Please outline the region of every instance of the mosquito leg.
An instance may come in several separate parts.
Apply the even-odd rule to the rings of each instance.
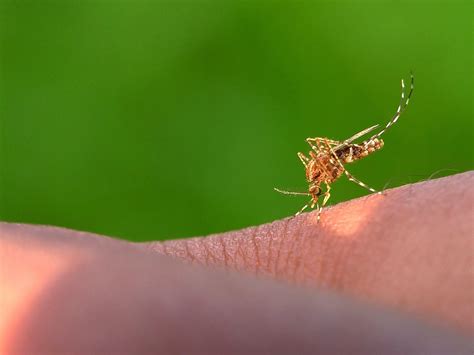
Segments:
[[[333,149],[331,149],[335,146],[340,145],[341,142],[333,140],[331,140],[327,138],[316,138],[316,144],[319,150],[322,151],[333,152]]]
[[[317,223],[319,223],[322,210],[322,206],[319,205],[316,200],[313,199],[313,200],[310,207],[311,207],[313,210],[315,206],[317,210]]]
[[[319,151],[318,147],[312,143],[317,141],[315,140],[319,138],[307,138],[306,141],[315,152],[318,153]]]
[[[399,118],[409,104],[414,88],[414,77],[412,73],[410,73],[411,78],[410,83],[410,89],[409,93],[405,97],[405,83],[403,79],[401,81],[401,96],[400,101],[395,114],[381,131],[371,137],[371,139],[378,138],[391,126],[396,123]]]
[[[298,211],[295,215],[295,217],[301,214],[305,209],[309,207],[309,203],[312,201],[309,202]]]
[[[327,187],[326,191],[324,194],[324,198],[322,204],[320,205],[315,201],[313,199],[313,202],[311,206],[311,208],[317,207],[317,222],[319,223],[320,220],[323,207],[325,206],[330,197],[330,189],[331,191],[330,185],[326,183],[326,187]]]
[[[344,170],[345,175],[347,176],[349,180],[370,191],[374,193],[382,194],[380,193],[382,192],[377,191],[374,189],[370,187],[356,178],[346,170]]]
[[[321,148],[321,142],[326,141],[330,144],[332,145],[336,145],[340,144],[340,142],[333,140],[332,140],[325,138],[315,137],[317,138],[307,138],[306,140],[307,142],[316,153],[320,152]]]
[[[324,207],[329,199],[331,195],[330,192],[331,188],[329,184],[328,183],[324,183],[326,184],[326,192],[324,194],[324,198],[322,203],[322,207]]]
[[[320,142],[324,142],[326,141],[331,144],[338,144],[341,142],[334,140],[329,139],[327,138],[317,137],[315,138],[307,138],[306,140],[310,142],[316,142],[314,143]]]
[[[305,167],[306,169],[307,167],[307,163],[311,160],[303,154],[304,153],[299,152],[297,153],[299,158]]]

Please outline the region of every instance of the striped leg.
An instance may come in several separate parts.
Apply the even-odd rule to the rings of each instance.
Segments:
[[[408,105],[412,94],[414,89],[414,77],[412,73],[410,73],[411,77],[410,84],[410,90],[408,94],[405,99],[405,84],[403,78],[401,81],[401,95],[400,102],[396,111],[396,112],[392,118],[381,131],[376,134],[370,138],[371,140],[375,138],[379,138],[388,128],[397,122],[397,121]]]
[[[313,200],[312,205],[311,203],[311,207],[313,210],[315,206],[317,209],[317,223],[319,223],[322,210],[322,206],[320,206],[317,202],[317,200]]]
[[[310,203],[314,200],[310,200],[307,204],[300,209],[295,215],[295,217],[301,214],[305,209],[309,207]],[[313,205],[310,206],[313,208]]]
[[[382,192],[377,191],[374,189],[370,187],[356,178],[346,170],[344,170],[345,175],[347,176],[349,180],[370,191],[374,193],[382,194],[380,193]]]
[[[306,141],[316,153],[320,152],[321,142],[328,142],[326,143],[333,145],[337,145],[341,143],[338,141],[333,140],[325,138],[315,137],[317,138],[307,138]]]
[[[326,190],[324,194],[324,198],[322,203],[322,207],[324,207],[329,199],[331,195],[330,192],[331,188],[329,184],[328,183],[324,183],[326,184]]]
[[[330,197],[330,191],[331,189],[329,184],[327,182],[326,185],[326,190],[324,194],[324,198],[322,204],[320,205],[314,202],[313,203],[311,207],[314,208],[315,203],[316,205],[318,210],[317,217],[317,222],[321,221],[320,220],[321,215],[323,207],[325,206]]]
[[[303,154],[304,153],[299,152],[297,153],[299,158],[305,167],[306,169],[307,167],[307,163],[311,160]]]

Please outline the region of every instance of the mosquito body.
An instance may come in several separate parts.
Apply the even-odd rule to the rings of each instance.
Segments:
[[[313,208],[316,206],[318,210],[317,220],[319,221],[322,209],[326,204],[330,197],[331,184],[345,174],[349,180],[372,192],[378,192],[356,178],[346,170],[345,165],[354,162],[363,158],[382,148],[384,143],[380,136],[391,126],[395,123],[406,108],[409,103],[414,87],[414,78],[411,74],[410,89],[408,95],[405,95],[405,85],[403,79],[401,81],[401,97],[399,105],[395,114],[382,130],[360,143],[352,143],[357,139],[375,130],[379,125],[375,125],[364,130],[343,141],[338,141],[320,137],[312,138],[307,138],[306,141],[310,146],[309,157],[299,151],[298,156],[305,168],[306,172],[306,179],[309,185],[308,192],[294,192],[275,189],[277,191],[284,194],[295,195],[305,195],[310,196],[310,200],[296,215],[300,214],[308,207]],[[325,195],[320,206],[318,201],[321,195]],[[325,185],[325,192],[320,188]]]

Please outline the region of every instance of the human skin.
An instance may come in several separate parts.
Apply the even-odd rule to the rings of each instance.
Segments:
[[[202,238],[196,238],[148,244],[152,250],[199,264],[221,266],[300,284],[330,289],[359,298],[390,306],[474,334],[474,171],[449,177],[418,183],[387,191],[384,195],[373,194],[359,199],[339,204],[324,211],[318,224],[314,212],[264,225]]]
[[[208,354],[241,353],[349,353],[472,354],[473,348],[469,337],[474,333],[473,314],[473,172],[389,190],[385,195],[373,195],[325,209],[318,224],[314,212],[265,225],[208,237],[157,243],[131,243],[101,236],[58,228],[0,223],[0,354],[25,353],[43,354],[58,353],[204,353]]]

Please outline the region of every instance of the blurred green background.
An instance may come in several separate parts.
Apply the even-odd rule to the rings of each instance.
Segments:
[[[280,195],[272,187],[305,191],[307,187],[297,151],[309,151],[304,138],[319,135],[341,140],[375,123],[385,124],[394,113],[399,99],[399,80],[413,70],[416,88],[410,105],[396,126],[387,132],[383,150],[355,164],[348,170],[367,184],[379,189],[422,180],[441,169],[438,176],[472,169],[473,114],[472,1],[380,1],[368,2],[342,1],[10,1],[0,0],[0,220],[56,225],[137,240],[166,239],[214,233],[267,222],[293,214],[306,202],[306,198]],[[366,194],[365,190],[343,178],[334,184],[331,204]],[[439,196],[450,203],[449,196]]]

